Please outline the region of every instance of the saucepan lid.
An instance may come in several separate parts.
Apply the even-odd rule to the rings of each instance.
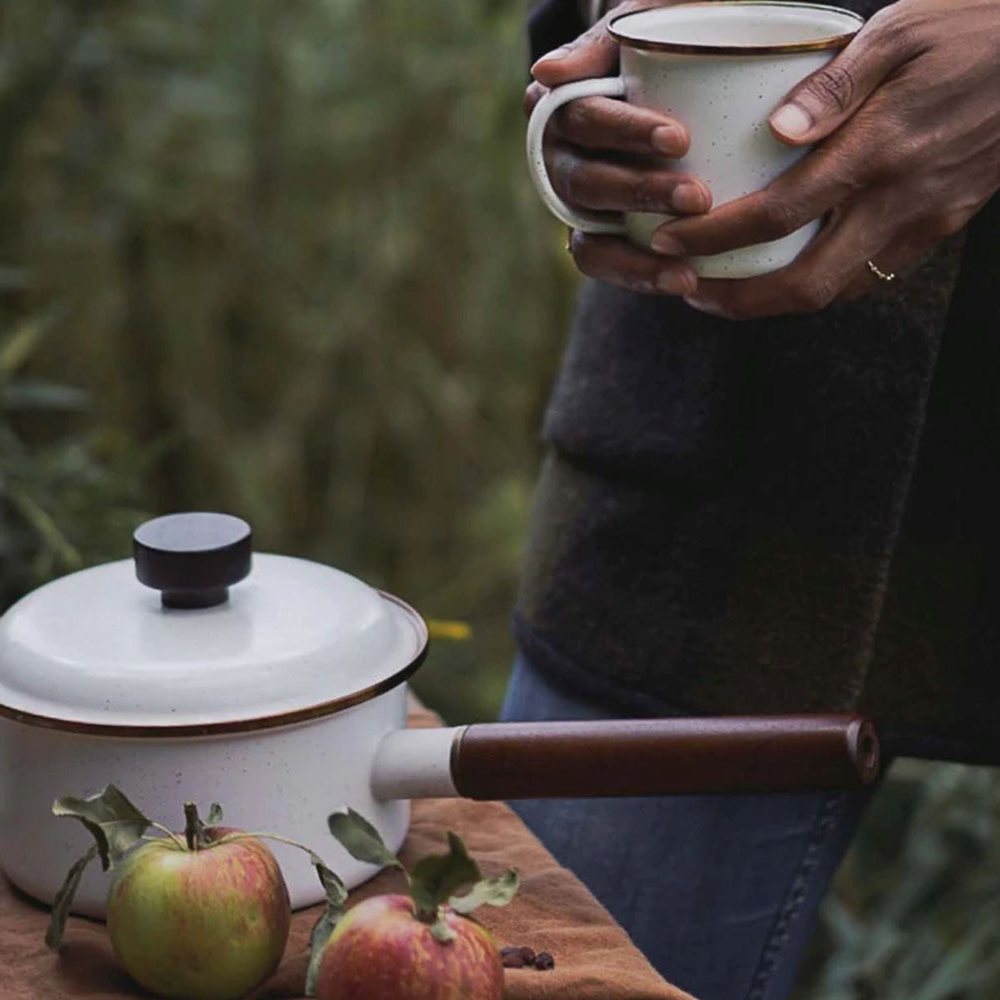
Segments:
[[[297,722],[341,711],[401,684],[420,664],[428,644],[425,623],[411,607],[346,573],[320,563],[280,555],[253,553],[251,526],[235,516],[213,513],[182,513],[147,521],[134,533],[134,559],[105,564],[60,578],[23,597],[0,618],[0,715],[36,725],[121,736],[173,736],[252,730]]]

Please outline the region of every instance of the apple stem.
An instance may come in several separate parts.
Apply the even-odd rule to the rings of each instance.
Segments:
[[[187,846],[190,851],[196,851],[200,848],[199,839],[199,828],[200,824],[196,805],[192,802],[188,802],[184,804],[185,823],[185,835]]]
[[[272,833],[260,832],[243,831],[233,834],[226,834],[215,843],[220,844],[228,843],[245,839],[268,839],[283,843],[301,850],[312,856],[316,854],[309,847],[291,839]]]
[[[164,834],[176,844],[181,850],[185,849],[185,842],[178,837],[175,833],[165,826],[156,822],[151,822],[150,825]],[[156,838],[142,838],[145,839],[158,839]]]

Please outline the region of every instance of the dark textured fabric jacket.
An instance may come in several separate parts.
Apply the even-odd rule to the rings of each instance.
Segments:
[[[630,712],[728,713],[860,709],[873,715],[897,750],[927,756],[1000,762],[1000,239],[1000,198],[994,198],[964,233],[940,246],[914,269],[867,299],[809,315],[734,324],[698,313],[679,301],[632,294],[597,282],[587,283],[543,429],[551,450],[542,471],[515,626],[518,643],[536,666],[556,681]],[[551,0],[535,10],[530,23],[535,56],[582,31],[575,0]],[[867,15],[879,4],[846,4]]]

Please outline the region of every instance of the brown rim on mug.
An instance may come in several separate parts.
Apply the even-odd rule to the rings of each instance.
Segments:
[[[652,10],[694,7],[747,7],[760,6],[827,11],[846,15],[857,20],[859,30],[864,24],[864,18],[852,11],[830,5],[795,2],[788,0],[696,0],[666,7],[654,6],[627,11],[611,19],[607,29],[620,45],[638,50],[700,55],[773,55],[837,49],[845,47],[856,35],[856,31],[825,37],[811,41],[770,44],[718,45],[707,43],[685,43],[629,38],[614,29],[617,22]]]

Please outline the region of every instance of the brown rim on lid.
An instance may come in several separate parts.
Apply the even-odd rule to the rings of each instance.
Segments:
[[[429,645],[426,623],[416,610],[399,598],[380,590],[379,594],[409,615],[420,630],[422,640],[417,654],[401,669],[375,684],[341,697],[314,705],[271,715],[215,722],[169,725],[106,724],[46,716],[20,710],[0,703],[0,717],[22,724],[61,732],[126,739],[165,738],[189,738],[261,731],[315,721],[371,700],[401,685],[420,667],[426,656]]]
[[[654,6],[632,10],[612,18],[608,26],[608,31],[621,46],[646,51],[666,52],[678,54],[743,56],[748,55],[774,55],[838,49],[845,47],[864,24],[864,19],[853,11],[829,5],[793,2],[793,0],[695,0],[667,7]],[[640,39],[625,36],[614,26],[620,21],[653,10],[674,10],[692,7],[707,7],[718,8],[724,6],[744,8],[758,6],[815,10],[839,13],[856,20],[858,26],[855,31],[825,37],[810,41],[771,44],[719,45],[704,43],[687,43]]]

